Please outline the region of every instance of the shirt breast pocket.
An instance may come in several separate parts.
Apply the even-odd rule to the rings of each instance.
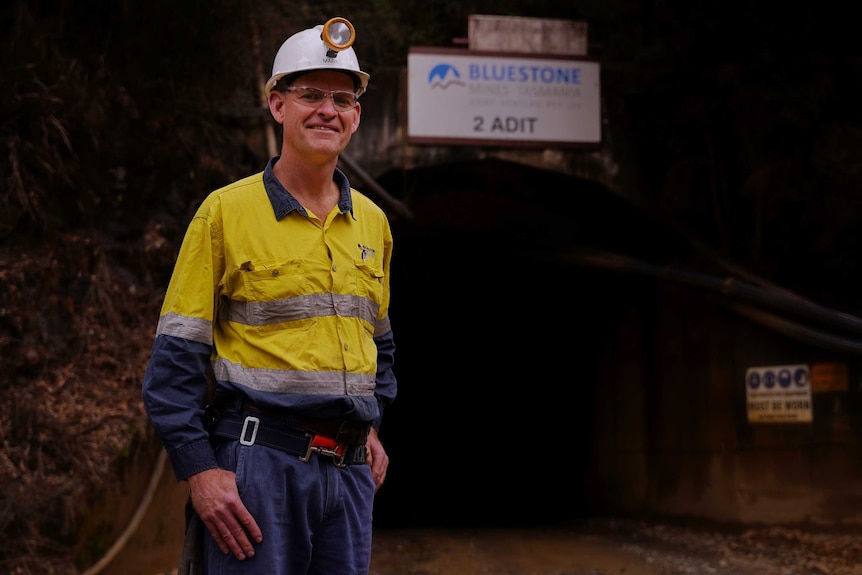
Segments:
[[[382,300],[383,296],[383,282],[384,274],[382,269],[368,264],[367,261],[359,260],[355,260],[356,274],[357,291],[359,295],[379,304]]]
[[[250,262],[243,263],[236,271],[235,291],[230,295],[231,299],[248,302],[272,302],[304,294],[306,281],[302,261],[297,259],[286,261]]]

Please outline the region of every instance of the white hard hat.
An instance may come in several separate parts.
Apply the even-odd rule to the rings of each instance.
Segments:
[[[356,94],[360,95],[366,90],[370,75],[361,71],[352,45],[355,38],[355,31],[351,23],[343,18],[332,18],[325,24],[299,32],[288,38],[279,49],[274,60],[272,74],[265,87],[266,95],[271,93],[279,79],[291,74],[316,70],[331,70],[348,72],[356,79],[358,86]]]

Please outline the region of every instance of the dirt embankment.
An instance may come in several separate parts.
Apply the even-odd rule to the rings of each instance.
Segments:
[[[111,246],[82,235],[70,235],[50,246],[0,250],[0,374],[0,461],[0,536],[4,541],[0,555],[0,572],[22,574],[63,573],[63,565],[85,565],[103,544],[78,545],[79,529],[94,503],[120,490],[124,467],[130,464],[134,452],[151,439],[140,396],[140,385],[158,312],[160,294],[148,289],[146,279],[137,277],[132,266],[122,263],[131,255],[111,253]],[[147,257],[143,246],[138,257]]]

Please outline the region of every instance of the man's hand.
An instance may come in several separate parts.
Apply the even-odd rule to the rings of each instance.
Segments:
[[[379,489],[385,479],[389,463],[389,457],[386,453],[379,439],[377,430],[372,426],[366,444],[366,462],[371,466],[372,474],[375,484],[375,492]]]
[[[262,540],[262,534],[259,527],[250,513],[240,499],[234,473],[220,469],[209,469],[188,478],[192,505],[223,553],[232,553],[239,560],[254,556],[254,547],[251,540],[259,544]]]

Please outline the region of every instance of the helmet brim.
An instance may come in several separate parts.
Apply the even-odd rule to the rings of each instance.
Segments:
[[[332,68],[320,67],[318,68],[312,68],[291,72],[286,72],[273,75],[265,85],[265,92],[267,96],[275,89],[276,85],[282,78],[289,77],[291,83],[297,78],[308,73],[316,71],[334,71],[343,73],[351,77],[354,81],[354,87],[358,97],[366,91],[370,76],[369,74],[361,71],[356,71],[339,68]]]

